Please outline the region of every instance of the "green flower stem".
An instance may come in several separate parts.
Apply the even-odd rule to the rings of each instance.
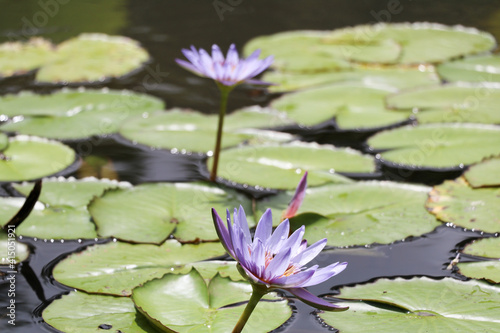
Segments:
[[[218,124],[216,143],[215,148],[213,154],[213,161],[212,170],[210,176],[210,181],[214,182],[216,180],[219,156],[222,138],[222,135],[224,118],[227,108],[227,103],[229,94],[233,88],[232,86],[225,86],[221,84],[218,84],[218,87],[221,93],[221,99],[219,115]]]
[[[270,290],[264,285],[252,284],[253,292],[249,301],[246,307],[238,321],[232,332],[233,333],[240,333],[243,329],[254,309],[262,297]]]

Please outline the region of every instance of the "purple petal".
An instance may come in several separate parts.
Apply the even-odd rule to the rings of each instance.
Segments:
[[[182,48],[182,52],[184,55],[193,65],[198,66],[200,65],[200,58],[198,53],[196,49],[193,48],[195,47],[191,47],[191,50],[183,49]]]
[[[217,45],[214,44],[212,47],[212,56],[213,62],[220,63],[221,65],[224,61],[224,57],[220,49]]]
[[[311,306],[321,310],[330,311],[345,311],[350,307],[341,307],[329,302],[314,295],[309,292],[303,288],[288,288],[287,290],[305,303]]]
[[[303,236],[305,231],[305,228],[306,227],[302,226],[298,229],[283,243],[282,248],[288,248],[292,249],[292,257],[295,257],[299,250],[301,245]]]
[[[231,44],[228,51],[226,59],[226,63],[230,65],[231,66],[237,66],[239,61],[239,58],[238,53],[236,49],[235,44]]]
[[[258,283],[267,284],[267,283],[262,280],[258,277],[253,274],[249,269],[242,265],[241,266],[244,270],[246,274],[247,274],[249,278]]]
[[[266,243],[271,234],[272,230],[272,214],[271,209],[267,209],[259,221],[255,232],[254,241],[255,242],[257,238],[261,240],[265,243]]]
[[[279,252],[279,250],[288,237],[289,233],[289,223],[288,218],[278,225],[278,226],[274,231],[267,244],[266,245],[267,248],[270,253],[275,254]]]
[[[222,244],[228,253],[235,259],[235,255],[230,237],[228,231],[224,225],[223,221],[222,220],[214,208],[212,208],[212,215],[217,234]]]
[[[316,257],[323,249],[327,243],[327,239],[325,238],[315,243],[308,248],[300,252],[291,260],[295,263],[300,266],[302,266],[306,264]]]
[[[315,269],[308,269],[308,270],[287,276],[280,277],[269,281],[271,284],[276,286],[279,288],[291,288],[300,287],[304,284],[311,279],[315,272]]]
[[[238,210],[236,214],[236,210],[235,208],[234,214],[234,218],[235,224],[237,220],[239,222],[238,223],[245,236],[245,240],[247,244],[251,244],[253,242],[252,241],[247,220],[245,212],[243,207],[240,205]]]
[[[291,253],[290,249],[281,252],[276,255],[270,262],[264,273],[264,278],[267,280],[271,280],[279,277],[283,275],[289,266]]]
[[[253,266],[248,268],[250,268],[252,272],[254,272],[257,277],[261,277],[264,271],[265,267],[265,250],[264,245],[260,239],[258,239],[257,243],[253,249],[252,253],[251,254],[251,266]]]
[[[198,75],[204,76],[206,75],[197,68],[197,67],[192,64],[181,59],[176,59],[174,60],[178,63],[177,64],[190,71]]]
[[[342,272],[347,266],[347,262],[339,263],[338,262],[317,270],[312,278],[303,285],[302,286],[302,287],[306,287],[314,285],[319,284]]]
[[[307,178],[308,174],[307,170],[304,174],[297,187],[295,193],[286,210],[282,215],[282,219],[286,218],[290,218],[294,216],[298,210],[302,203],[304,199],[307,186]]]

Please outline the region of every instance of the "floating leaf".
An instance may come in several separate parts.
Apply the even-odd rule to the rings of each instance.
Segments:
[[[139,244],[132,244],[120,242],[113,242],[105,244],[91,246],[82,252],[72,254],[60,262],[54,267],[53,274],[54,278],[61,283],[88,292],[124,296],[130,295],[132,288],[172,271],[178,266],[223,255],[225,252],[220,243],[187,244],[183,245],[174,240],[168,240],[161,245]]]
[[[326,185],[319,187],[307,189],[305,198],[295,217],[290,220],[293,228],[298,228],[302,225],[306,225],[305,238],[311,243],[315,242],[326,237],[330,246],[339,246],[362,245],[374,243],[386,244],[412,236],[417,236],[430,232],[440,224],[424,207],[429,187],[385,182],[371,181],[348,184]],[[256,215],[260,215],[267,207],[273,209],[273,221],[276,226],[280,221],[281,212],[285,209],[293,196],[293,192],[289,191],[258,201]]]
[[[371,303],[348,302],[349,310],[344,312],[332,313],[327,312],[319,314],[320,318],[341,332],[356,332],[373,333],[385,332],[389,333],[402,331],[413,332],[493,332],[500,330],[500,320],[498,316],[498,309],[500,305],[500,288],[483,282],[475,281],[460,281],[449,278],[435,280],[423,277],[407,280],[399,278],[394,280],[382,279],[370,284],[341,288],[339,297],[346,299],[362,299]]]
[[[472,166],[464,173],[464,177],[471,186],[475,188],[479,187],[494,186],[500,186],[500,158],[493,158],[481,162]]]
[[[16,237],[14,228],[10,228],[6,225],[4,230],[0,229],[0,266],[5,265],[15,265],[27,259],[29,255],[29,250],[28,246],[22,243],[18,242]],[[1,209],[3,215],[4,211],[3,203]],[[10,266],[10,270],[14,270],[14,266]],[[4,223],[0,223],[2,225]]]
[[[251,285],[247,282],[235,282],[217,275],[207,285],[201,275],[194,269],[188,274],[182,275],[167,274],[160,279],[151,281],[142,286],[135,288],[132,297],[134,302],[140,311],[144,314],[156,325],[165,331],[186,332],[229,332],[233,329],[247,304],[236,304],[232,306],[227,306],[236,303],[246,301],[250,298],[252,291]],[[274,292],[265,297],[276,301],[274,302],[260,301],[253,312],[242,332],[268,332],[280,326],[292,315],[292,311],[285,300],[280,301]],[[185,293],[187,287],[189,292]]]
[[[308,182],[309,186],[316,186],[329,183],[347,183],[351,180],[336,174],[334,172],[360,173],[369,173],[375,171],[374,161],[372,157],[347,148],[336,148],[330,145],[322,145],[300,142],[294,142],[289,144],[275,145],[250,145],[221,151],[219,162],[218,176],[233,182],[257,186],[280,189],[294,189],[305,171],[309,171]],[[213,166],[211,157],[207,162],[209,169]]]
[[[108,78],[115,78],[123,76],[141,67],[149,58],[149,54],[136,41],[126,37],[120,36],[111,36],[104,34],[95,33],[93,34],[82,34],[77,37],[68,40],[58,45],[56,49],[55,60],[45,65],[37,72],[36,79],[38,82],[61,83],[67,83],[98,82],[103,81]]]
[[[142,314],[137,311],[132,300],[126,297],[119,297],[99,295],[91,295],[81,292],[71,292],[71,293],[53,301],[43,312],[42,317],[45,322],[60,331],[71,333],[87,333],[109,330],[113,332],[142,333],[156,333],[157,331]]]
[[[221,261],[211,260],[209,261],[203,261],[197,262],[176,268],[170,273],[175,274],[186,274],[190,272],[193,268],[200,274],[207,283],[218,274],[219,276],[224,278],[229,277],[233,281],[247,281],[239,272],[236,266],[237,262],[235,261]]]
[[[9,138],[8,146],[1,151],[0,166],[0,182],[14,181],[18,181],[35,179],[61,172],[75,162],[75,152],[69,147],[61,143],[36,137],[31,137],[21,135]],[[0,141],[4,141],[5,134],[0,133]]]
[[[452,181],[446,181],[442,184],[434,187],[430,193],[428,201],[426,205],[428,210],[435,215],[442,221],[452,223],[459,226],[471,229],[480,230],[491,233],[500,232],[500,188],[487,188],[471,189],[462,177]]]
[[[476,82],[500,82],[500,57],[496,55],[484,55],[478,56],[468,57],[440,64],[437,68],[438,74],[445,80],[451,82],[461,81]]]
[[[103,197],[95,199],[88,208],[98,228],[98,234],[103,237],[115,237],[133,242],[152,243],[161,243],[171,234],[181,241],[218,240],[210,212],[212,208],[222,211],[241,206],[250,211],[250,201],[244,196],[233,190],[220,188],[212,184],[196,183],[158,183],[156,184],[142,184],[133,188],[107,192]]]
[[[50,61],[54,57],[53,46],[50,42],[39,37],[29,39],[26,43],[18,41],[0,44],[0,77],[6,77],[24,74],[37,68]]]
[[[459,262],[457,265],[459,269],[459,273],[470,278],[480,279],[484,279],[493,283],[500,283],[500,238],[496,237],[492,238],[481,239],[467,245],[462,252],[465,254],[481,257],[492,258],[496,260],[487,260],[472,262]]]
[[[478,256],[489,258],[500,258],[500,238],[496,237],[486,238],[474,241],[466,246],[462,252],[469,255]]]
[[[429,168],[456,168],[462,165],[469,165],[480,161],[487,157],[500,154],[500,127],[475,124],[429,124],[417,126],[407,126],[381,132],[374,135],[367,142],[372,149],[385,151],[380,153],[382,161],[398,164],[408,167]]]
[[[154,97],[128,91],[92,90],[69,90],[65,89],[49,95],[39,95],[28,92],[23,92],[16,95],[8,95],[0,98],[0,113],[9,117],[23,116],[20,120],[16,118],[0,127],[3,131],[34,135],[57,139],[71,140],[84,138],[95,135],[107,135],[117,131],[120,124],[132,115],[139,115],[145,112],[159,110],[164,108],[164,102]]]

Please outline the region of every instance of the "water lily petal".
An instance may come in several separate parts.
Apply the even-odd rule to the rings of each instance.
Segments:
[[[306,287],[314,285],[319,284],[342,272],[347,266],[347,262],[339,263],[338,262],[325,267],[320,269],[316,271],[312,278],[306,283],[302,285],[302,287]]]
[[[298,252],[300,248],[302,241],[303,236],[305,232],[305,228],[306,227],[302,226],[294,232],[282,245],[281,248],[291,248],[292,250],[292,257],[294,257]]]
[[[268,249],[270,253],[275,254],[279,251],[276,251],[280,248],[282,243],[285,242],[288,237],[290,228],[288,219],[286,219],[278,225],[269,239],[268,243],[266,244]]]
[[[221,51],[218,45],[214,44],[213,46],[212,44],[212,58],[215,63],[220,63],[221,65],[224,61],[224,56]]]
[[[295,193],[283,215],[282,214],[282,219],[294,217],[296,213],[301,205],[304,199],[307,186],[307,179],[308,173],[307,170],[304,174],[297,187]]]
[[[212,207],[212,216],[216,230],[218,236],[223,246],[230,255],[231,255],[234,259],[235,255],[230,237],[228,231],[224,225],[223,221],[222,220],[216,211]]]
[[[297,297],[302,301],[307,304],[318,309],[328,311],[344,311],[350,308],[348,307],[343,307],[330,303],[325,300],[318,297],[310,293],[303,288],[288,288],[287,290],[291,293]]]
[[[261,240],[265,243],[266,243],[268,239],[271,235],[272,229],[272,214],[271,209],[267,209],[259,221],[255,232],[254,238],[254,242],[255,242],[257,238]]]
[[[302,251],[299,250],[299,253],[293,258],[292,259],[293,262],[300,266],[302,266],[306,264],[316,257],[323,249],[327,243],[327,239],[325,238],[323,239],[318,241],[306,249]]]
[[[239,59],[238,52],[236,49],[236,48],[235,44],[231,44],[228,51],[226,58],[226,63],[230,66],[237,66],[238,64]]]
[[[290,249],[279,253],[272,259],[271,259],[269,264],[264,272],[264,280],[269,281],[275,278],[277,278],[283,275],[289,266],[291,253]]]
[[[188,70],[194,73],[194,74],[204,76],[204,73],[203,73],[195,66],[191,63],[185,61],[181,59],[175,59],[176,63]]]
[[[256,276],[262,276],[263,273],[265,268],[265,250],[264,245],[260,239],[258,239],[256,244],[252,251],[251,256],[251,260],[252,266],[250,271],[255,272]]]
[[[314,269],[308,269],[308,270],[297,273],[287,276],[283,276],[269,281],[271,284],[284,289],[297,287],[301,287],[305,283],[311,279],[315,272]]]
[[[242,206],[240,205],[236,215],[236,211],[235,209],[234,220],[235,221],[237,220],[245,236],[245,239],[248,244],[252,244],[252,241],[247,220],[245,212]]]

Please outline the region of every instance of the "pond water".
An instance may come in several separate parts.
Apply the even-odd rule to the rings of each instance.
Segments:
[[[58,42],[83,32],[101,32],[128,36],[137,40],[149,51],[153,59],[144,70],[127,80],[113,84],[110,88],[125,88],[148,93],[164,99],[168,108],[185,107],[216,114],[219,101],[217,89],[212,81],[193,76],[175,64],[174,59],[181,56],[180,49],[192,45],[208,49],[214,42],[226,50],[231,42],[241,48],[249,39],[255,36],[296,29],[331,29],[367,23],[384,22],[428,21],[451,25],[460,24],[488,31],[500,40],[500,7],[496,0],[476,2],[451,0],[441,2],[401,0],[380,1],[360,0],[355,2],[319,0],[314,2],[249,0],[229,1],[231,10],[218,12],[212,1],[134,0],[72,0],[21,1],[3,0],[0,16],[0,37],[3,41],[28,38],[32,35],[40,35]],[[321,254],[313,263],[323,265],[337,261],[349,261],[348,269],[326,283],[309,288],[314,294],[325,294],[340,286],[371,281],[379,277],[414,276],[444,277],[454,274],[445,268],[455,256],[457,250],[466,240],[481,237],[480,233],[443,226],[421,237],[404,240],[388,245],[329,250]],[[33,251],[28,261],[22,264],[16,282],[17,319],[15,329],[0,315],[0,332],[57,332],[42,322],[41,312],[50,300],[71,289],[58,284],[50,276],[51,268],[58,259],[95,241],[67,241],[63,243],[23,238]],[[122,144],[115,136],[104,139],[94,139],[84,142],[74,142],[70,144],[82,157],[93,155],[109,158],[119,179],[135,183],[162,181],[189,181],[205,179],[207,175],[201,156],[179,154]],[[310,313],[314,309],[297,301],[295,317],[276,331],[297,332],[326,332],[330,329],[321,325]],[[262,91],[243,86],[236,89],[230,98],[229,110],[253,104],[266,105],[273,96]],[[434,184],[457,176],[457,172],[446,174],[423,173],[401,177],[389,170],[384,170],[377,178]],[[44,92],[53,88],[32,86],[24,79],[0,82],[1,94],[29,89]],[[360,138],[333,138],[320,136],[319,141],[361,147]],[[4,276],[0,282],[0,308],[5,309],[8,286]]]

